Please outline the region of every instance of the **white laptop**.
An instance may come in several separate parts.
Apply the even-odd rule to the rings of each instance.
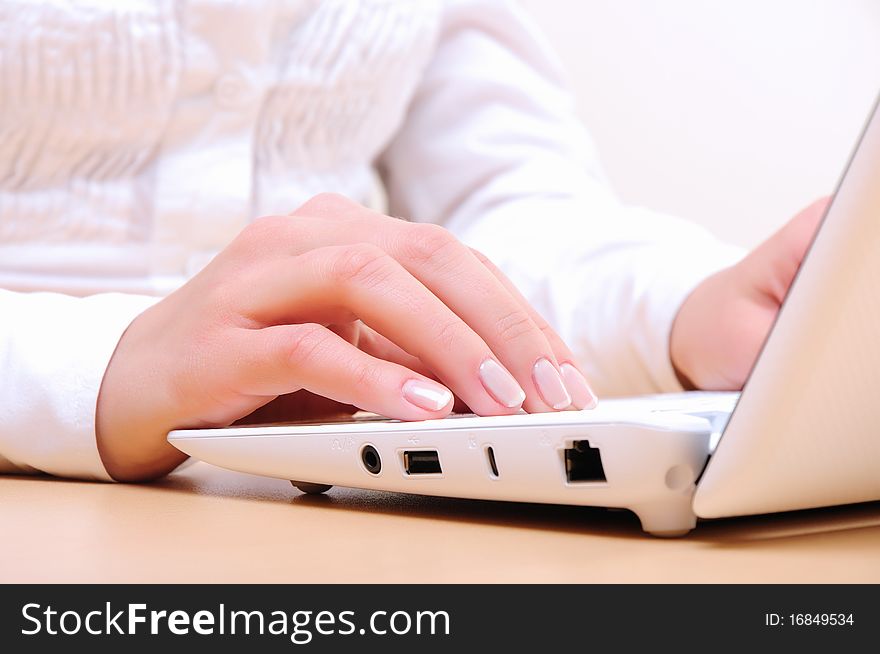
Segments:
[[[172,431],[167,438],[175,447],[203,461],[234,470],[288,479],[304,492],[320,492],[334,485],[440,496],[625,508],[636,512],[646,532],[658,535],[681,535],[694,528],[698,517],[713,518],[880,500],[880,115],[876,105],[821,226],[742,393],[687,393],[602,401],[596,410],[492,417],[456,416],[425,422],[400,422],[362,414],[338,423],[273,425]]]

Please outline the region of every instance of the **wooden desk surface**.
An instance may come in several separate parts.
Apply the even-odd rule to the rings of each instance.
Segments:
[[[633,514],[588,508],[515,504],[423,497],[334,488],[327,496],[303,496],[286,482],[235,473],[198,463],[154,484],[138,486],[75,482],[35,477],[0,476],[0,582],[709,582],[880,582],[880,503],[703,523],[687,538],[666,541],[643,535]]]

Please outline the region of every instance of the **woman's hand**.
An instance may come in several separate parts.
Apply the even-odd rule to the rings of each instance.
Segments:
[[[490,415],[590,407],[596,401],[567,346],[490,262],[435,225],[414,224],[378,214],[336,195],[320,195],[290,216],[258,219],[187,284],[139,316],[124,334],[106,372],[98,401],[97,426],[99,452],[110,475],[119,480],[148,479],[168,472],[185,457],[164,440],[170,429],[229,425],[277,398],[303,390],[328,399],[403,420],[442,418],[452,410],[454,392],[475,414]]]
[[[743,386],[773,323],[828,204],[827,198],[812,204],[737,264],[706,279],[684,302],[673,324],[670,343],[670,351],[673,365],[687,387],[716,390],[738,390]]]

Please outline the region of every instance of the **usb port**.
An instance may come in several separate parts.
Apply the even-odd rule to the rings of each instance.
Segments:
[[[404,451],[403,458],[405,472],[409,475],[415,475],[438,474],[442,473],[438,452],[433,450],[418,450],[414,451]]]

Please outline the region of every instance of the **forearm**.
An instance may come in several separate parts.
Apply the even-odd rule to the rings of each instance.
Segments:
[[[41,471],[56,475],[105,480],[111,479],[101,461],[95,438],[95,413],[98,393],[107,364],[121,335],[132,319],[157,300],[151,297],[114,294],[77,298],[51,293],[26,294],[0,290],[0,368],[2,375],[0,386],[0,455],[18,469]]]

